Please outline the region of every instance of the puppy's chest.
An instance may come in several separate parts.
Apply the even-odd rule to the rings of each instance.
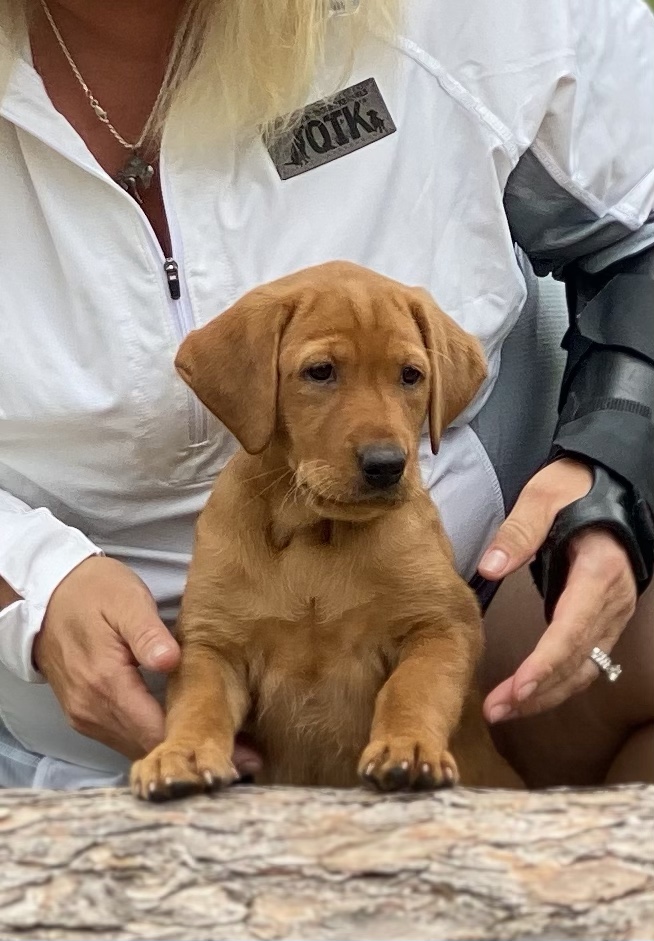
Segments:
[[[282,622],[274,620],[259,623],[254,630],[248,656],[248,674],[252,708],[248,727],[269,758],[275,781],[307,784],[328,781],[334,784],[353,783],[342,774],[354,772],[358,755],[368,738],[376,696],[397,662],[398,646],[384,628],[382,615],[371,606],[364,606],[334,621],[324,621],[313,612],[298,620]],[[314,782],[309,773],[310,768],[319,776]],[[326,754],[330,758],[323,768]]]
[[[387,569],[373,545],[320,543],[309,538],[296,540],[268,558],[258,580],[249,579],[251,594],[249,610],[253,616],[248,633],[247,652],[249,688],[253,703],[248,728],[267,754],[272,782],[352,784],[357,759],[368,738],[376,696],[396,665],[402,643],[414,620],[407,613],[407,593],[415,599],[415,579],[405,577],[397,567]]]
[[[272,559],[270,577],[261,578],[262,590],[257,598],[258,620],[253,626],[251,648],[254,683],[263,682],[270,694],[277,680],[283,677],[287,692],[290,684],[301,696],[303,689],[319,692],[322,687],[329,687],[333,696],[335,686],[341,687],[348,699],[347,689],[359,692],[370,685],[377,685],[387,673],[395,656],[404,627],[389,606],[383,579],[377,577],[366,559],[357,554],[299,539]]]
[[[327,623],[345,620],[371,605],[382,603],[386,590],[383,575],[370,564],[365,555],[352,550],[346,551],[328,544],[320,544],[308,537],[296,537],[290,545],[272,555],[269,561],[266,577],[261,578],[258,604],[259,616],[287,621]]]

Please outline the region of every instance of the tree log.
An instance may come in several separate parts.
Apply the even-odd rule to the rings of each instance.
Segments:
[[[365,792],[237,787],[226,793],[163,805],[140,804],[125,791],[105,790],[78,792],[3,791],[0,795],[0,939],[156,939],[230,941],[245,939],[334,939],[340,941],[443,939],[654,939],[654,788],[634,787],[590,791],[508,792],[458,789],[429,796],[376,796]]]

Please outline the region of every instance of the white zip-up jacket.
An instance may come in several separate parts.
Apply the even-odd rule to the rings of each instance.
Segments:
[[[447,434],[437,458],[425,453],[422,468],[454,544],[460,571],[469,577],[505,510],[497,468],[473,428],[496,384],[504,341],[520,317],[527,293],[512,234],[520,230],[522,245],[542,274],[576,258],[595,270],[654,241],[654,21],[642,0],[407,0],[402,34],[391,47],[372,40],[362,48],[346,86],[329,111],[314,109],[276,163],[261,142],[178,154],[164,141],[161,163],[163,193],[182,296],[173,300],[161,250],[140,207],[102,170],[72,127],[54,108],[28,59],[13,60],[0,33],[0,574],[23,598],[0,613],[0,719],[27,749],[108,775],[125,767],[121,757],[69,729],[51,691],[31,665],[31,647],[49,599],[62,577],[99,549],[133,567],[149,586],[167,623],[172,623],[184,582],[194,523],[213,481],[236,446],[230,435],[197,402],[173,370],[173,358],[183,335],[217,315],[251,287],[328,259],[349,259],[430,291],[448,313],[482,340],[490,365],[488,383]],[[381,98],[365,98],[373,78]],[[510,440],[511,414],[501,431]]]

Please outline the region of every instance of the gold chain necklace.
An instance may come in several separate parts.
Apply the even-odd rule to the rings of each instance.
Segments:
[[[116,182],[142,204],[139,187],[147,190],[151,183],[154,173],[154,167],[139,154],[150,132],[155,114],[163,94],[165,83],[163,84],[139,138],[134,144],[124,139],[110,121],[106,111],[100,104],[84,80],[66,45],[47,5],[45,0],[40,0],[43,11],[57,41],[75,77],[83,90],[90,105],[100,122],[104,124],[118,143],[130,152],[130,157],[115,178]]]

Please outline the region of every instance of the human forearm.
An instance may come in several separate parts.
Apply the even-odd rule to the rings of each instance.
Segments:
[[[568,353],[568,362],[562,389],[560,419],[554,441],[555,450],[573,452],[605,467],[629,483],[654,510],[654,248],[628,258],[593,276],[572,265],[565,273],[572,322],[565,343]]]
[[[565,342],[568,360],[561,396],[560,416],[550,457],[554,460],[567,455],[604,470],[595,472],[595,484],[587,496],[561,511],[533,569],[537,582],[546,596],[549,613],[563,588],[568,568],[567,546],[575,533],[589,526],[601,526],[611,531],[627,551],[640,593],[649,585],[654,567],[654,264],[654,249],[626,258],[593,276],[572,265],[565,271],[571,319],[571,323]]]
[[[7,492],[0,490],[0,660],[14,673],[26,681],[37,682],[43,680],[33,666],[31,654],[34,638],[40,627],[51,595],[62,580],[83,561],[101,551],[80,532],[58,520],[45,508],[33,509]],[[21,602],[13,607],[13,601]]]

